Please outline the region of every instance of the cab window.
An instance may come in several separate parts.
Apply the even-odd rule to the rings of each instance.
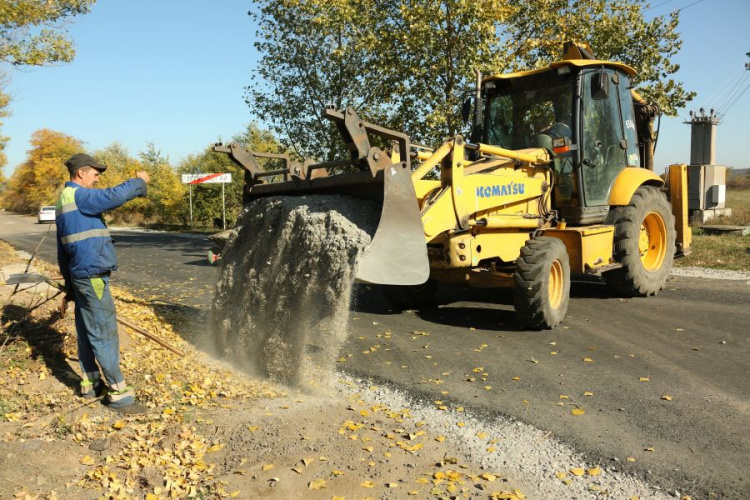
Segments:
[[[610,69],[597,69],[583,74],[582,103],[583,134],[582,147],[582,172],[585,206],[606,205],[613,182],[620,172],[628,165],[627,152],[620,102],[620,86],[622,82],[619,74],[614,78],[615,72]]]

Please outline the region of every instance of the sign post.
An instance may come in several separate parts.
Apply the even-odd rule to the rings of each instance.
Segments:
[[[222,229],[226,231],[226,213],[225,194],[225,190],[224,183],[221,184],[222,190]]]
[[[192,186],[199,184],[211,184],[220,183],[222,186],[222,225],[223,229],[226,229],[226,214],[225,191],[224,184],[231,183],[232,181],[232,173],[204,173],[202,174],[182,174],[181,179],[183,184],[188,184],[190,192],[189,198],[190,200],[190,211],[191,227],[193,224],[192,196]]]
[[[192,194],[192,184],[189,184],[189,197],[190,217],[190,224],[191,228],[194,226],[193,217]]]

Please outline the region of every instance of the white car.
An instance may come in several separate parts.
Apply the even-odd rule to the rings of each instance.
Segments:
[[[43,206],[39,209],[38,216],[38,223],[54,223],[56,218],[56,206]]]

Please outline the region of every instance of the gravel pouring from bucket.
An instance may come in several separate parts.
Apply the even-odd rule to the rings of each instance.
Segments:
[[[430,272],[425,238],[418,201],[411,176],[410,159],[410,139],[406,134],[363,121],[351,107],[343,111],[328,108],[323,111],[322,117],[334,121],[351,158],[318,163],[308,159],[302,163],[292,161],[289,155],[252,152],[235,142],[227,145],[217,144],[214,151],[228,153],[230,159],[245,170],[243,201],[245,205],[259,198],[277,196],[328,195],[337,194],[382,202],[380,222],[371,244],[359,263],[355,277],[357,281],[370,284],[395,285],[418,285],[427,281]],[[284,167],[273,170],[262,168],[259,160],[271,160],[284,163]],[[391,147],[385,151],[371,144],[368,134],[379,138],[380,142],[390,141]]]

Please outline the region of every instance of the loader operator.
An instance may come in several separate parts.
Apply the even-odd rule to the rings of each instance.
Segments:
[[[72,156],[65,164],[70,174],[70,181],[66,183],[56,207],[58,262],[67,291],[62,304],[63,314],[69,300],[74,301],[79,360],[82,372],[81,395],[87,399],[101,396],[108,388],[106,402],[111,409],[126,414],[144,413],[147,409],[136,402],[133,389],[127,385],[119,365],[119,343],[114,302],[110,293],[110,273],[118,268],[113,243],[103,219],[104,212],[118,207],[138,196],[145,196],[150,178],[147,172],[139,171],[134,178],[114,187],[103,189],[93,189],[107,167],[98,163],[88,155],[80,153]]]

